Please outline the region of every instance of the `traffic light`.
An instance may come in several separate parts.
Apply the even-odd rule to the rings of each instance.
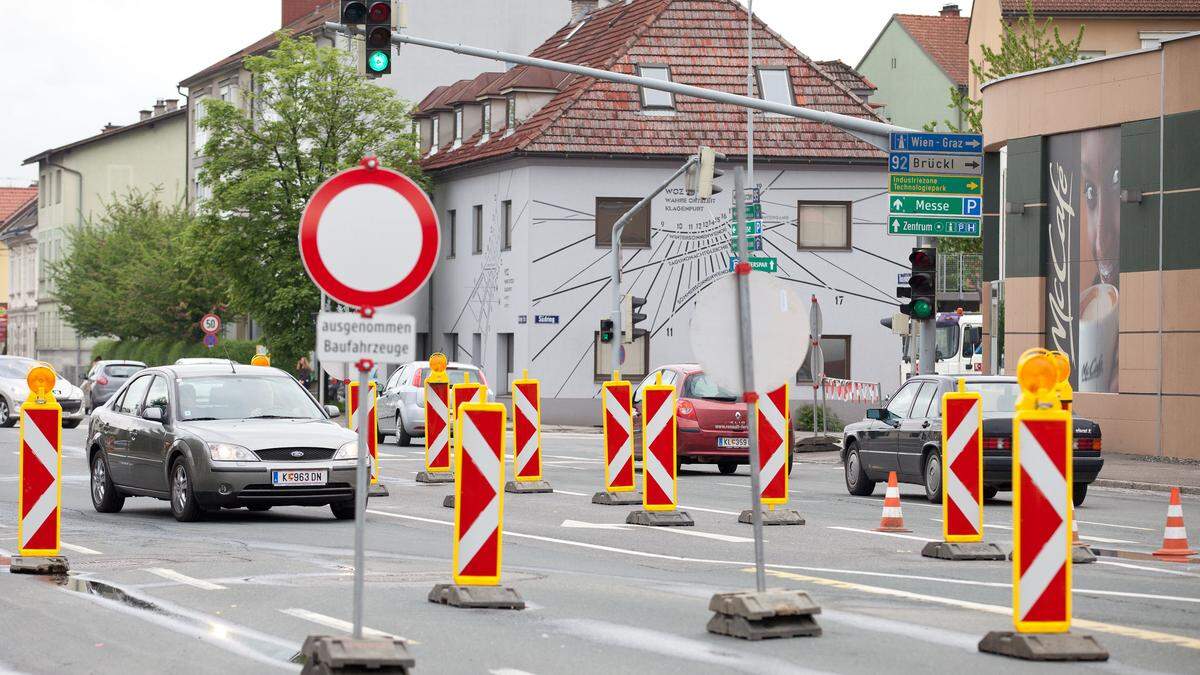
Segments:
[[[341,0],[341,23],[349,26],[363,24],[367,14],[366,2],[358,0]]]
[[[917,247],[912,249],[909,259],[911,264],[911,273],[906,286],[897,287],[897,296],[909,298],[909,302],[901,306],[902,313],[918,320],[931,319],[936,311],[936,252],[935,248]]]
[[[688,169],[685,179],[685,190],[688,196],[698,196],[702,199],[709,199],[714,194],[721,192],[723,188],[715,183],[716,178],[721,176],[725,173],[717,169],[715,165],[717,159],[724,159],[723,155],[716,153],[711,147],[701,146],[699,154],[699,162],[694,164]]]
[[[613,342],[614,336],[614,323],[612,319],[601,319],[600,324],[600,341],[607,344]]]
[[[367,3],[365,22],[365,68],[368,76],[377,77],[392,73],[392,47],[391,42],[393,23],[391,0],[372,0]]]
[[[646,334],[647,330],[637,328],[637,324],[648,317],[637,311],[646,304],[648,299],[631,295],[627,295],[623,297],[622,318],[623,342],[627,344],[633,343],[637,337]]]

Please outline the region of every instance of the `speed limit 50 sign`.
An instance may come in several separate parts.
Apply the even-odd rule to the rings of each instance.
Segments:
[[[205,315],[200,322],[200,329],[207,335],[213,335],[219,333],[221,326],[221,319],[217,315],[209,313]]]

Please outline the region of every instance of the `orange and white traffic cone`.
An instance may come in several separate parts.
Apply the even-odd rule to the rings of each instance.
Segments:
[[[1196,551],[1189,548],[1186,530],[1184,522],[1179,488],[1172,488],[1165,529],[1163,546],[1152,554],[1166,560],[1183,562],[1187,561],[1187,557],[1197,555]]]
[[[892,471],[889,475],[880,525],[876,530],[880,532],[911,532],[904,525],[896,472]]]

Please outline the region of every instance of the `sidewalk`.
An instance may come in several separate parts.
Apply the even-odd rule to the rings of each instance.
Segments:
[[[1169,492],[1172,487],[1180,487],[1182,494],[1200,495],[1200,461],[1190,460],[1180,460],[1107,452],[1103,454],[1105,463],[1099,477],[1094,484],[1098,487],[1104,487]]]

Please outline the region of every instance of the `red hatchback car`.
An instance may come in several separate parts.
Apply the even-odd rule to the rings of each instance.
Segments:
[[[677,460],[680,465],[694,463],[716,464],[722,474],[733,474],[739,465],[749,464],[746,408],[737,395],[719,386],[708,378],[698,364],[664,365],[652,371],[635,389],[633,397],[634,445],[635,457],[640,461],[642,453],[641,403],[644,387],[655,383],[656,375],[661,372],[663,384],[673,384],[677,389]],[[789,462],[792,459],[789,445]]]

